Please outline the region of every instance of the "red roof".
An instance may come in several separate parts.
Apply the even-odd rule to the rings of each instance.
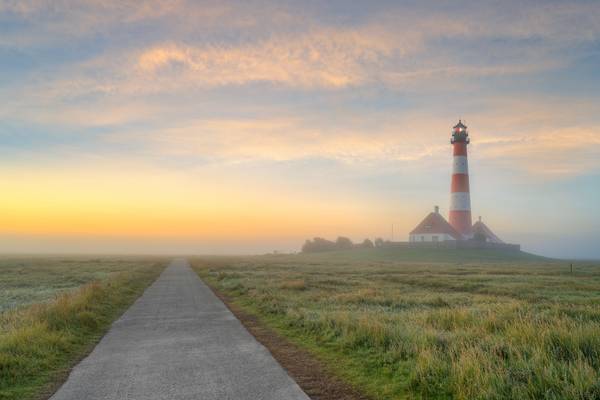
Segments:
[[[410,232],[410,234],[446,234],[450,235],[453,239],[458,240],[462,240],[462,235],[451,226],[444,218],[441,214],[435,212],[431,212],[417,227]]]
[[[473,234],[475,235],[479,234],[484,236],[485,237],[487,241],[497,243],[504,243],[501,239],[494,234],[481,220],[479,220],[473,225],[472,230]]]

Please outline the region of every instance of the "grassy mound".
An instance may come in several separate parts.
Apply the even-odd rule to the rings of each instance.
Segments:
[[[110,325],[142,292],[158,276],[165,264],[153,262],[142,264],[111,276],[104,280],[86,284],[79,289],[61,294],[55,300],[9,311],[0,314],[0,400],[19,400],[39,398],[46,392],[52,389],[54,383],[64,378],[68,369],[96,343],[106,331]]]
[[[433,248],[396,248],[391,247],[387,248],[354,249],[339,251],[308,253],[299,254],[298,256],[317,259],[347,261],[354,262],[358,261],[373,262],[395,261],[408,262],[451,262],[455,263],[459,262],[468,263],[478,262],[535,261],[543,261],[548,259],[544,257],[521,251],[507,251],[492,249],[455,249]]]

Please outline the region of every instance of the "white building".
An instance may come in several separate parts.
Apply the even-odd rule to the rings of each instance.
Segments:
[[[426,216],[424,220],[414,229],[409,233],[409,242],[440,242],[450,240],[462,240],[463,238],[461,234],[449,224],[439,212],[439,207],[436,206],[433,212]]]

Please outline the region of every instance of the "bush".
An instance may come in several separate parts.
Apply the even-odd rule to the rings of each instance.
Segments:
[[[346,237],[341,237],[341,236],[337,238],[336,243],[336,248],[340,250],[348,249],[352,249],[354,245],[350,239]]]
[[[327,251],[344,250],[351,249],[355,246],[349,238],[340,236],[336,240],[335,242],[323,238],[315,237],[312,241],[307,239],[302,248],[302,253],[319,252]]]
[[[337,250],[336,243],[319,237],[314,237],[313,241],[307,240],[302,248],[302,252],[315,252],[328,251]]]
[[[363,248],[374,248],[374,246],[373,242],[369,239],[368,238],[364,240],[358,247]]]

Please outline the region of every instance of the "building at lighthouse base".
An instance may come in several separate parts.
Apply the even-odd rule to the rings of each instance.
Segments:
[[[411,231],[409,235],[409,242],[413,243],[416,242],[442,242],[450,240],[459,240],[463,239],[462,235],[446,221],[446,220],[439,212],[439,208],[436,206],[433,212],[427,215],[420,224]]]
[[[520,251],[520,245],[504,243],[498,236],[493,233],[489,227],[482,222],[481,217],[472,227],[472,237],[466,237],[462,235],[446,221],[446,220],[439,212],[439,207],[435,206],[434,212],[429,213],[409,234],[409,245],[416,247],[464,248],[483,249],[500,249],[510,251]]]

